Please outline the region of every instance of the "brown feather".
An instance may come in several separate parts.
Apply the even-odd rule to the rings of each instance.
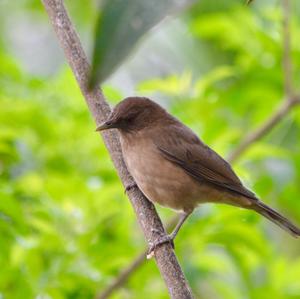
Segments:
[[[205,182],[214,185],[227,191],[235,193],[252,199],[257,200],[254,194],[243,186],[240,180],[226,161],[214,151],[205,145],[191,130],[180,123],[176,123],[172,127],[168,127],[168,133],[166,134],[161,133],[160,136],[165,136],[165,138],[159,138],[154,141],[162,156],[185,170],[186,172],[200,183]]]

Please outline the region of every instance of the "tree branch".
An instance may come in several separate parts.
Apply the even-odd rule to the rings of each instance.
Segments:
[[[109,298],[112,293],[126,283],[127,280],[129,276],[139,268],[146,260],[147,253],[147,249],[146,249],[135,258],[133,262],[127,267],[121,271],[116,279],[111,283],[100,293],[94,298],[97,299],[105,299]]]
[[[83,50],[79,39],[65,9],[64,5],[62,0],[42,0],[64,52],[67,60],[81,89],[89,109],[96,123],[99,124],[106,119],[110,112],[110,108],[99,88],[92,92],[87,89],[88,76],[90,69],[86,56]],[[159,247],[155,251],[155,258],[159,269],[168,289],[171,298],[178,299],[188,299],[193,297],[188,284],[181,269],[173,250],[170,244],[166,243]],[[153,232],[153,228],[162,235],[165,235],[165,231],[153,205],[147,200],[137,188],[134,188],[128,192],[128,195],[136,214],[140,225],[147,241],[153,243],[158,235]],[[134,182],[124,163],[119,142],[118,135],[114,132],[104,132],[102,136],[124,187],[129,185]]]
[[[232,152],[228,157],[228,162],[235,162],[241,155],[251,145],[266,135],[282,120],[284,116],[286,116],[295,105],[299,104],[299,97],[296,96],[284,101],[278,109],[259,127],[253,131],[248,134]]]
[[[145,250],[136,257],[127,267],[123,269],[115,279],[103,290],[94,298],[97,299],[105,299],[109,298],[112,293],[117,289],[121,287],[124,283],[125,284],[128,279],[133,272],[134,272],[145,263],[148,251],[146,248]],[[178,214],[170,219],[166,225],[166,227],[167,231],[171,229],[177,224],[178,220]]]

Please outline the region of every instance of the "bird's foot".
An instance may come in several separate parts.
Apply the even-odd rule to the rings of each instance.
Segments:
[[[173,249],[175,248],[174,242],[173,238],[169,235],[165,235],[161,237],[153,243],[150,243],[150,247],[149,247],[147,255],[147,259],[151,259],[154,255],[154,251],[160,246],[166,243],[170,243]]]
[[[138,187],[136,183],[133,183],[129,184],[129,185],[125,187],[124,193],[126,194],[128,192],[132,189]]]

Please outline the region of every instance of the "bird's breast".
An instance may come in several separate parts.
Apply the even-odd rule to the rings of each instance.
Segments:
[[[131,140],[127,140],[121,137],[121,142],[124,159],[129,171],[140,189],[149,200],[174,209],[189,211],[194,209],[201,199],[201,194],[208,194],[202,190],[206,186],[202,186],[188,175],[184,170],[162,157],[155,145],[152,141],[145,138]]]

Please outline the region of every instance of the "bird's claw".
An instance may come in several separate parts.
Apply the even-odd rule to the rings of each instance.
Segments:
[[[137,185],[136,183],[133,183],[129,184],[129,185],[125,187],[124,193],[126,194],[128,192],[132,189],[138,186]]]
[[[162,237],[158,239],[158,240],[151,244],[150,242],[150,246],[147,255],[147,259],[148,259],[152,258],[157,247],[161,246],[161,245],[166,243],[170,243],[173,249],[175,248],[174,242],[173,238],[168,235],[166,235]]]
[[[155,228],[151,228],[151,232],[154,233],[161,235],[164,234],[161,230]]]

